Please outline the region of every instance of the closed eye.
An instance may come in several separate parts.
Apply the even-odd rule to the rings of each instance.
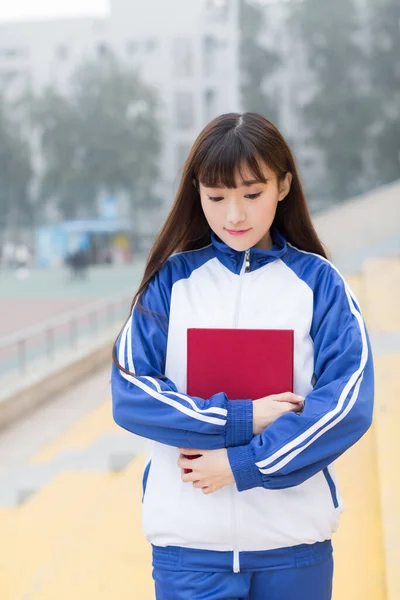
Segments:
[[[260,193],[250,194],[246,195],[245,197],[249,199],[254,199],[258,198],[261,194],[263,192],[258,192]]]
[[[224,199],[223,197],[213,197],[209,196],[209,199],[214,202],[218,202]]]
[[[252,194],[248,194],[244,197],[251,200],[253,200],[257,198],[261,195],[262,191],[257,193]],[[214,202],[219,202],[225,199],[224,198],[219,196],[217,197],[208,196],[209,199]]]

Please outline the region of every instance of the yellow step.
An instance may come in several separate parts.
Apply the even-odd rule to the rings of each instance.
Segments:
[[[107,433],[115,433],[123,435],[124,431],[113,422],[112,413],[111,399],[108,398],[92,411],[82,418],[52,443],[47,445],[31,458],[32,462],[46,462],[51,460],[58,454],[68,449],[75,448],[82,448],[87,447],[94,443],[98,438]]]
[[[368,325],[371,331],[400,331],[400,313],[399,309],[400,297],[400,262],[399,258],[387,258],[383,259],[370,259],[365,262],[363,269],[363,279],[364,283],[363,287],[365,292]]]
[[[53,558],[65,544],[65,540],[74,530],[78,532],[109,485],[112,475],[93,473],[63,473],[42,489],[25,504],[15,508],[7,508],[0,511],[1,550],[0,557],[0,598],[10,600],[24,598],[30,588],[39,585]]]
[[[86,600],[124,597],[128,588],[132,597],[147,600],[154,598],[151,570],[150,547],[144,539],[141,529],[141,491],[142,459],[137,459],[120,475],[76,473],[65,473],[48,485],[24,506],[0,511],[0,528],[2,532],[2,546],[8,550],[0,556],[0,572],[5,574],[0,585],[1,596],[8,600],[39,599],[60,600],[70,598]],[[374,431],[370,431],[361,441],[337,462],[337,471],[346,506],[339,531],[334,538],[335,558],[334,600],[386,600],[378,486]]]
[[[338,531],[333,538],[335,565],[333,600],[386,600],[385,585],[385,568],[384,561],[378,474],[374,431],[370,430],[357,444],[346,452],[336,463],[336,471],[341,492],[345,505]]]
[[[400,600],[400,594],[400,470],[399,466],[400,448],[399,432],[400,416],[400,354],[375,357],[375,363],[376,383],[377,391],[375,418],[375,429],[377,444],[377,456],[379,475],[379,486],[381,497],[383,538],[384,542],[384,555],[386,567],[387,600]]]
[[[81,600],[123,598],[129,593],[129,597],[149,600],[154,597],[151,575],[151,556],[150,549],[141,532],[141,480],[143,459],[135,459],[123,473],[104,475],[77,473],[63,474],[43,490],[37,497],[22,508],[14,509],[14,517],[10,521],[1,545],[10,549],[1,557],[0,570],[7,575],[0,585],[0,597],[9,600],[39,599],[58,600],[68,599]]]

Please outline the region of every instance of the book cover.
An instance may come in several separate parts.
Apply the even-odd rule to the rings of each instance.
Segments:
[[[293,391],[294,330],[195,328],[188,328],[187,333],[187,394],[206,399],[219,392],[225,392],[229,400],[242,399],[256,399],[273,394]]]

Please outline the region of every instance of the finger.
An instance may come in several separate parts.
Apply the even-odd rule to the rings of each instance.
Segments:
[[[287,412],[293,412],[297,414],[301,413],[303,411],[304,407],[304,405],[302,404],[289,404],[289,409],[288,407]]]
[[[181,480],[184,482],[191,482],[195,481],[198,477],[198,475],[194,475],[193,472],[194,471],[189,472],[185,472],[185,471],[183,468],[181,471]]]
[[[184,457],[183,458],[182,454],[178,460],[177,464],[180,468],[184,469],[186,468],[193,469],[193,466],[195,461]]]
[[[296,404],[303,403],[304,401],[304,397],[300,396],[297,396],[293,394],[288,394],[284,400],[286,402],[293,403],[291,404]]]
[[[282,402],[299,403],[304,402],[304,397],[293,393],[291,392],[284,392],[286,393],[276,395],[274,398],[275,401]]]
[[[297,412],[301,411],[304,407],[304,402],[295,403],[289,402],[285,403],[279,403],[286,406],[287,410]]]
[[[285,409],[290,410],[297,410],[302,407],[304,406],[304,402],[288,402],[280,401],[279,404],[283,406]]]
[[[204,495],[208,495],[212,493],[213,491],[214,490],[210,487],[206,487],[208,486],[202,488],[202,491]]]
[[[279,404],[280,406],[280,410],[282,410],[282,412],[286,412],[295,411],[297,408],[298,410],[299,405],[294,403],[280,401]]]
[[[184,455],[195,455],[205,451],[201,451],[197,449],[189,448],[178,448],[179,452]]]
[[[193,482],[193,487],[198,489],[203,487],[204,484],[200,481],[198,480]]]

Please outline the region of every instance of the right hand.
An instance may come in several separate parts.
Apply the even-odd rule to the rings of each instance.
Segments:
[[[253,401],[253,434],[255,435],[260,434],[272,423],[279,417],[289,412],[293,412],[300,413],[304,407],[304,398],[290,392],[285,392],[285,393],[267,396]]]

